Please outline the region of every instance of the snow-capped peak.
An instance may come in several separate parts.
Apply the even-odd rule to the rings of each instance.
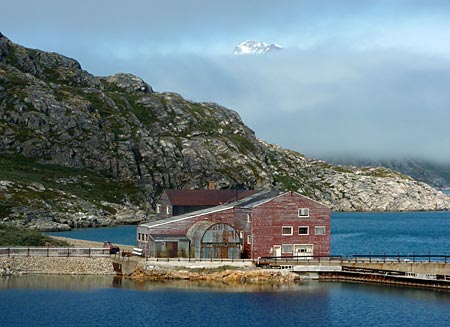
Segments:
[[[248,54],[265,54],[273,50],[281,50],[282,48],[283,47],[278,44],[270,44],[270,45],[264,42],[252,41],[247,40],[249,41],[246,41],[242,42],[235,47],[233,54],[237,54],[241,55]]]

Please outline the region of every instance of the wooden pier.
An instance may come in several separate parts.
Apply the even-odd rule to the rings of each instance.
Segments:
[[[316,274],[316,278],[322,281],[335,281],[358,282],[397,285],[413,287],[420,287],[445,290],[450,290],[450,256],[444,255],[434,255],[429,254],[425,255],[357,255],[345,258],[339,256],[329,257],[267,257],[259,258],[255,265],[262,267],[285,269],[302,274]]]

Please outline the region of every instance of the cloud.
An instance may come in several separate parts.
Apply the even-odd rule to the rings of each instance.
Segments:
[[[305,1],[231,0],[222,2],[205,0],[177,1],[136,0],[127,2],[112,0],[80,0],[76,4],[57,0],[16,0],[2,4],[2,32],[14,41],[28,46],[61,53],[79,60],[84,68],[97,75],[107,75],[119,72],[130,72],[142,77],[158,91],[174,91],[194,101],[215,101],[239,112],[244,120],[261,138],[312,156],[335,154],[360,154],[373,157],[390,156],[415,156],[449,160],[450,134],[446,125],[450,118],[450,49],[446,32],[450,29],[450,6],[448,1],[390,0]],[[268,56],[240,57],[230,55],[236,44],[247,39],[280,43],[286,49]]]
[[[338,154],[360,155],[375,157],[404,156],[446,158],[450,149],[450,137],[446,126],[450,118],[448,107],[450,103],[450,62],[444,59],[399,51],[370,51],[360,52],[336,50],[331,46],[303,51],[287,51],[266,56],[236,56],[210,57],[189,56],[168,60],[164,58],[153,58],[145,62],[140,62],[145,68],[138,73],[151,82],[157,90],[174,90],[196,101],[215,101],[238,111],[245,121],[261,138],[316,157]]]

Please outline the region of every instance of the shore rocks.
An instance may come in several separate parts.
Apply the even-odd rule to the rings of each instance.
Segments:
[[[133,273],[124,277],[136,280],[142,280],[163,281],[174,280],[196,282],[234,284],[281,284],[292,283],[300,281],[300,277],[298,274],[285,270],[255,268],[251,262],[179,262],[166,262],[142,261],[137,264]]]

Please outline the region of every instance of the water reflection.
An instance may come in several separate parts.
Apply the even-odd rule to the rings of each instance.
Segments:
[[[230,292],[257,292],[294,291],[301,290],[305,292],[314,291],[323,288],[319,282],[311,281],[303,283],[281,284],[248,284],[196,281],[181,280],[161,281],[136,281],[119,277],[87,275],[43,275],[30,274],[30,275],[10,276],[0,277],[0,289],[43,289],[76,290],[107,288],[118,288],[143,291],[149,291],[167,289]]]

